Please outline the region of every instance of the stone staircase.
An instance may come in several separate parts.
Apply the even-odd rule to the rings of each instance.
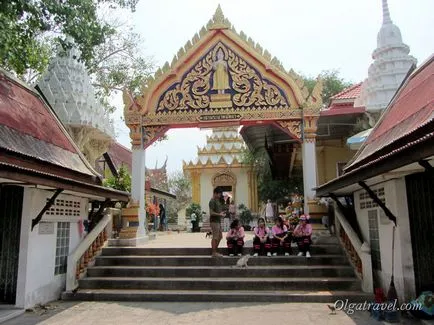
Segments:
[[[361,292],[360,283],[335,237],[328,237],[321,243],[320,237],[312,247],[310,259],[294,256],[250,257],[247,269],[234,267],[238,258],[234,257],[213,258],[209,256],[211,249],[201,248],[155,248],[111,247],[103,248],[101,255],[97,257],[95,265],[88,268],[87,276],[79,281],[79,289],[74,293],[65,291],[62,295],[63,300],[114,301],[175,301],[180,302],[197,301],[253,302],[333,302],[339,299],[347,299],[351,302],[365,301],[371,299],[371,295]],[[244,253],[252,253],[251,248],[246,247]],[[220,250],[225,254],[225,249]]]

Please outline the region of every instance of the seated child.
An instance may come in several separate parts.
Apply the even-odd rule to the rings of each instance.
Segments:
[[[295,229],[293,235],[296,239],[299,251],[298,255],[296,256],[301,256],[305,255],[307,258],[311,258],[310,250],[312,230],[312,226],[311,225],[307,223],[307,217],[303,215],[299,217],[299,223]]]
[[[288,233],[288,229],[287,228],[283,223],[283,221],[281,217],[277,217],[276,220],[275,224],[272,228],[272,235],[273,237],[271,241],[272,244],[272,248],[273,256],[276,256],[279,250],[280,250],[282,246],[285,253],[285,257],[286,256],[290,255],[292,251],[291,246],[291,237]]]
[[[258,220],[258,226],[254,228],[254,235],[253,244],[254,252],[254,256],[263,255],[271,256],[271,242],[269,236],[270,232],[269,228],[265,225],[265,220],[261,216]]]
[[[244,244],[244,238],[245,236],[244,229],[241,225],[238,219],[236,219],[231,223],[230,228],[226,236],[229,256],[232,256],[237,255],[241,257]]]

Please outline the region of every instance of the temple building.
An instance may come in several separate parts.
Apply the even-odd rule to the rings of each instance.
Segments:
[[[241,163],[243,150],[245,149],[245,144],[238,132],[238,127],[225,127],[213,128],[211,136],[207,136],[207,144],[202,148],[198,148],[198,157],[193,161],[187,162],[183,162],[183,170],[191,175],[192,187],[192,202],[200,204],[203,210],[208,209],[208,203],[213,193],[213,188],[220,187],[223,191],[224,197],[228,200],[233,200],[237,206],[243,204],[253,211],[258,211],[258,201],[256,175],[253,171],[251,166]]]

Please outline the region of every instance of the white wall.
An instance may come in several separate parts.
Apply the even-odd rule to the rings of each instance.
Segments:
[[[200,191],[200,203],[202,210],[207,212],[209,216],[209,202],[212,197],[214,189],[212,185],[212,178],[219,170],[210,170],[206,169],[202,171],[200,181],[201,186]],[[235,192],[235,202],[236,206],[242,203],[248,207],[249,203],[248,198],[249,195],[248,190],[248,177],[246,169],[234,169],[230,171],[236,176],[237,182]]]
[[[415,292],[415,287],[413,265],[411,240],[405,182],[404,178],[399,179],[392,180],[370,187],[374,190],[383,187],[385,192],[386,205],[391,212],[397,217],[397,226],[395,230],[395,256],[394,282],[400,302],[407,302],[414,298]],[[354,200],[358,221],[363,235],[363,239],[369,243],[368,211],[375,209],[378,211],[379,234],[380,242],[381,271],[375,271],[374,278],[374,283],[376,279],[380,282],[375,286],[383,288],[386,295],[389,288],[392,271],[392,242],[393,222],[388,220],[380,207],[360,209],[360,202],[359,195],[365,191],[358,191],[354,193]]]
[[[45,303],[53,300],[57,300],[65,287],[65,274],[59,275],[54,275],[55,267],[57,226],[57,221],[70,222],[70,229],[69,252],[73,251],[80,241],[78,220],[80,217],[87,220],[88,203],[87,199],[79,198],[73,196],[63,195],[59,195],[57,199],[80,201],[79,216],[51,215],[50,216],[44,215],[41,221],[54,222],[54,229],[53,233],[47,234],[39,234],[39,229],[40,225],[36,225],[32,232],[31,229],[31,222],[46,204],[46,199],[52,196],[53,192],[30,188],[26,188],[24,192],[22,220],[20,239],[20,248],[16,306],[22,308],[28,308],[40,303]],[[58,214],[62,213],[58,210]]]

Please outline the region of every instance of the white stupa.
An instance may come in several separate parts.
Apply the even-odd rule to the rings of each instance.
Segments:
[[[383,10],[383,22],[380,30],[377,36],[377,46],[372,55],[374,61],[370,66],[368,72],[368,77],[364,82],[362,86],[361,95],[354,106],[365,106],[368,113],[369,113],[377,119],[380,114],[387,106],[404,79],[412,65],[417,63],[415,58],[409,55],[410,47],[403,43],[400,29],[392,22],[388,6],[387,0],[382,0]]]
[[[94,166],[95,160],[105,152],[113,138],[115,137],[113,124],[105,110],[95,97],[95,93],[85,66],[83,62],[78,61],[81,54],[79,50],[74,46],[63,55],[53,58],[47,70],[43,75],[38,82],[38,86],[56,113],[88,160]]]

